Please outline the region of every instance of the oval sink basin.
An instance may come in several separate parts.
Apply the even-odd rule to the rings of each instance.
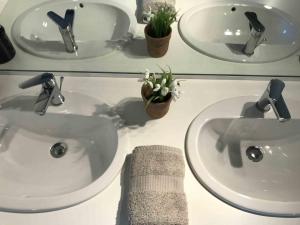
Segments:
[[[125,134],[115,126],[115,117],[114,121],[106,115],[101,114],[105,105],[96,99],[77,93],[68,93],[64,93],[67,102],[58,107],[50,106],[47,113],[43,116],[39,116],[32,111],[36,96],[17,96],[1,101],[0,120],[0,208],[5,211],[20,212],[37,212],[55,210],[77,204],[92,197],[101,191],[111,183],[122,167],[126,153],[127,139]],[[61,143],[67,148],[65,153],[62,149],[57,149],[56,155],[51,154],[51,148],[57,143]]]
[[[273,112],[267,112],[264,116],[254,107],[258,97],[248,96],[250,97],[240,97],[224,100],[212,105],[198,115],[191,124],[187,134],[186,143],[186,152],[189,164],[197,179],[213,194],[223,201],[241,209],[263,215],[291,217],[300,216],[300,180],[298,179],[300,171],[300,153],[299,149],[300,143],[300,117],[299,102],[288,100],[287,101],[293,120],[282,123],[275,119]]]
[[[188,45],[196,50],[211,57],[227,61],[237,62],[256,63],[270,62],[280,60],[290,56],[299,50],[300,46],[300,36],[299,25],[291,18],[283,12],[270,6],[244,2],[241,4],[237,3],[219,2],[204,4],[193,8],[184,13],[179,22],[179,31],[182,38]],[[260,41],[260,43],[256,48],[253,55],[247,57],[243,52],[244,47],[250,37],[250,28],[249,21],[245,15],[245,12],[255,12],[259,21],[264,25],[265,31]]]
[[[134,31],[136,22],[133,14],[125,6],[108,1],[101,0],[97,1],[85,1],[61,0],[59,1],[49,1],[34,7],[26,11],[17,18],[12,28],[12,36],[17,45],[25,51],[33,55],[56,59],[79,59],[103,56],[113,51],[119,45],[122,40],[129,38]],[[75,9],[75,16],[73,26],[73,31],[78,48],[77,53],[70,53],[66,52],[63,40],[58,27],[47,15],[47,12],[52,11],[64,18],[66,9]]]

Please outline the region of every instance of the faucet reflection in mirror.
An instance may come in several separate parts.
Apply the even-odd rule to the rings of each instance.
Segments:
[[[75,37],[73,33],[73,24],[75,15],[75,11],[72,9],[67,9],[65,13],[64,19],[53,11],[49,11],[47,14],[49,18],[53,20],[58,26],[60,32],[62,36],[63,41],[67,52],[72,53],[76,52],[75,53],[77,56],[77,53],[78,45],[76,44]]]
[[[254,12],[245,12],[245,16],[248,18],[249,22],[250,30],[250,34],[249,39],[245,45],[244,49],[243,50],[244,54],[248,55],[249,56],[253,55],[254,53],[255,48],[265,41],[265,38],[262,38],[263,35],[265,31],[265,28],[263,24],[259,21],[256,13]]]

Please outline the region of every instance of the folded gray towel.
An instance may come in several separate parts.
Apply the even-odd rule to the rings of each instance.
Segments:
[[[138,13],[138,15],[142,15],[142,20],[144,23],[148,23],[146,22],[149,21],[149,14],[150,8],[152,12],[158,11],[156,10],[161,6],[166,4],[170,6],[175,8],[176,0],[138,0],[141,1],[141,5],[140,10],[142,10],[142,13]],[[140,19],[137,20],[140,21]]]
[[[186,197],[185,197],[183,184],[184,172],[184,162],[181,150],[176,148],[165,146],[154,145],[150,146],[140,146],[135,148],[131,157],[130,170],[130,181],[128,199],[128,209],[129,221],[131,225],[187,225],[188,221]]]

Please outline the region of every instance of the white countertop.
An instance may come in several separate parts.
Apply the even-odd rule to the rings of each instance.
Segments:
[[[184,149],[185,134],[191,121],[201,110],[219,100],[242,95],[261,95],[268,84],[268,80],[241,80],[203,79],[187,79],[182,84],[183,96],[176,102],[172,102],[169,113],[164,118],[157,120],[147,120],[144,113],[140,95],[140,83],[134,78],[89,77],[84,74],[77,74],[84,77],[74,77],[66,76],[64,83],[64,90],[71,90],[75,92],[80,92],[98,99],[112,106],[123,106],[125,110],[127,104],[135,102],[137,107],[133,110],[127,107],[127,122],[133,126],[128,127],[130,142],[129,146],[123,146],[129,154],[136,145],[159,144],[170,145]],[[124,225],[128,224],[126,217],[119,215],[118,209],[120,204],[121,190],[119,174],[110,186],[93,198],[78,205],[65,209],[46,213],[30,214],[0,212],[0,224],[17,225],[89,225]],[[185,190],[187,196],[190,225],[251,225],[255,224],[262,225],[300,225],[300,218],[279,218],[259,216],[236,209],[219,200],[202,187],[195,178],[186,163]],[[18,88],[18,84],[29,77],[24,76],[2,75],[0,79],[0,98],[22,93],[25,91]],[[300,80],[295,81],[286,81],[285,97],[298,100],[300,93]],[[32,89],[37,95],[39,88]]]
[[[300,64],[299,59],[300,51],[292,56],[286,59],[271,63],[253,64],[234,63],[215,59],[202,54],[194,50],[185,43],[181,38],[177,29],[177,22],[173,26],[173,32],[170,44],[169,50],[165,56],[161,58],[149,58],[146,48],[143,31],[144,25],[138,24],[135,37],[124,49],[115,51],[102,57],[79,60],[59,60],[47,59],[31,55],[25,52],[15,45],[17,53],[14,59],[7,63],[0,65],[0,70],[24,70],[55,71],[79,71],[102,72],[138,73],[144,70],[144,68],[148,68],[154,71],[159,71],[159,66],[170,65],[174,72],[178,74],[232,74],[286,76],[300,76]],[[21,13],[37,4],[47,1],[48,0],[33,0],[29,1],[19,0],[10,0],[0,15],[0,21],[7,30],[9,36],[10,34],[10,28],[15,20]],[[300,4],[298,0],[290,0],[286,1],[274,0],[252,0],[263,4],[267,4],[276,7],[289,14],[300,23],[300,20],[298,11]],[[179,11],[179,16],[187,10],[203,2],[207,2],[209,0],[177,0],[176,6]],[[137,0],[107,0],[118,2],[126,6],[135,14]]]

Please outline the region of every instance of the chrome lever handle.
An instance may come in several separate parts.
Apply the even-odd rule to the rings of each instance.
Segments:
[[[56,85],[49,82],[50,81],[54,79],[54,75],[51,73],[45,73],[38,75],[28,80],[23,82],[20,84],[19,85],[20,88],[25,89],[41,84],[43,84],[45,83],[51,86]]]
[[[282,80],[276,79],[272,79],[269,84],[268,86],[269,90],[269,96],[271,99],[275,99],[276,100],[280,98],[282,94],[283,89],[285,88],[285,84]]]
[[[252,28],[257,32],[261,33],[265,31],[265,28],[263,24],[259,21],[256,13],[254,12],[247,11],[246,13],[245,11],[245,15],[249,21],[250,27],[251,30]]]

